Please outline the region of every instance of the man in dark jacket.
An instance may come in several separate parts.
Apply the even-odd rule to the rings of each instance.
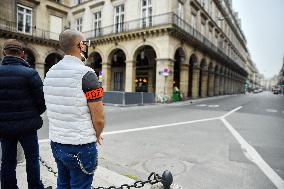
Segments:
[[[43,91],[43,84],[36,70],[32,69],[27,62],[23,59],[24,53],[21,43],[14,39],[9,39],[4,43],[3,50],[4,59],[2,61],[0,65],[0,133],[2,152],[1,177],[1,189],[17,189],[16,170],[17,143],[20,142],[25,154],[28,186],[29,189],[44,189],[43,185],[40,179],[39,152],[39,148],[37,134],[37,130],[42,127],[43,122],[41,116],[40,116],[46,109]]]

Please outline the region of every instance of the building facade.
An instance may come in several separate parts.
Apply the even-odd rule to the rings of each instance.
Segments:
[[[59,49],[58,38],[59,34],[66,26],[68,12],[69,8],[52,1],[28,0],[1,0],[0,13],[0,48],[2,49],[5,39],[16,38],[24,44],[25,58],[33,68],[37,69],[42,79],[51,66],[58,62],[63,56],[63,52]],[[0,56],[1,60],[3,57],[1,49]],[[58,25],[56,18],[60,18]],[[55,24],[58,27],[54,27]]]
[[[249,76],[248,53],[245,37],[240,26],[240,21],[234,11],[230,0],[113,0],[13,0],[2,0],[4,6],[1,7],[0,46],[5,38],[17,38],[26,44],[27,59],[39,72],[42,78],[51,66],[60,60],[63,55],[58,46],[58,34],[66,28],[74,28],[82,32],[92,43],[87,64],[94,69],[97,73],[101,73],[103,80],[103,86],[106,91],[144,92],[155,93],[157,97],[162,96],[171,96],[175,86],[179,89],[185,99],[239,93],[244,92],[246,81]]]
[[[282,93],[283,95],[284,93],[284,56],[283,58],[283,63],[281,68],[277,77],[277,85],[280,86]]]

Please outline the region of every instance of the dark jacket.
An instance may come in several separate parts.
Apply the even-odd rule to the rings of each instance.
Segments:
[[[28,63],[23,60],[22,59],[10,56],[6,56],[2,61],[0,67],[0,138],[6,138],[17,137],[37,130],[42,127],[43,122],[41,116],[40,116],[46,109],[43,91],[43,84],[36,70],[29,67]]]

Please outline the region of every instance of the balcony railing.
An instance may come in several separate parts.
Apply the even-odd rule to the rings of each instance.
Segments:
[[[204,45],[212,51],[216,53],[228,62],[236,63],[238,65],[243,69],[243,65],[237,60],[234,60],[227,55],[224,48],[218,47],[214,44],[207,38],[194,28],[187,22],[179,17],[175,13],[169,12],[171,13],[167,13],[146,18],[139,19],[128,21],[123,23],[119,23],[120,27],[116,27],[119,25],[113,25],[100,28],[98,33],[98,29],[84,32],[85,36],[89,39],[93,39],[98,37],[102,37],[114,35],[125,32],[132,32],[141,30],[145,29],[149,29],[161,26],[168,25],[176,27],[180,29],[192,38],[196,40]],[[120,30],[116,29],[120,28]]]
[[[0,18],[0,30],[2,30],[19,34],[26,35],[27,37],[38,38],[46,40],[53,40],[58,41],[59,39],[59,33],[49,32],[51,31],[45,30],[44,30],[33,27],[29,30],[31,32],[23,32],[18,30],[19,25],[16,22],[8,21],[4,19]],[[26,28],[25,24],[19,27],[22,28]]]
[[[170,13],[166,13],[168,14],[163,14],[149,17],[140,19],[133,20],[121,23],[116,23],[116,24],[100,28],[99,36],[97,31],[98,29],[85,32],[84,33],[86,37],[90,39],[96,37],[113,35],[124,32],[129,32],[158,26],[172,23],[170,19],[172,19],[171,15],[173,15]]]

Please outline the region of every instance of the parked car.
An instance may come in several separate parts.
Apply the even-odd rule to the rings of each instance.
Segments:
[[[262,88],[256,88],[258,89],[254,89],[253,92],[254,93],[259,93],[263,91]]]
[[[280,88],[276,87],[272,89],[274,95],[275,94],[280,94],[281,90],[280,92]]]

